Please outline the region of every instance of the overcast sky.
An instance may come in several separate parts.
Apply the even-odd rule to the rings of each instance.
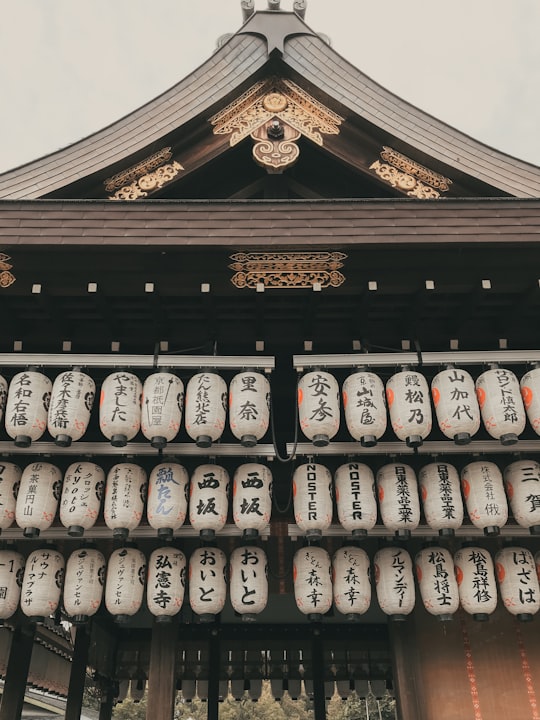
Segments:
[[[0,171],[19,165],[72,143],[115,121],[175,84],[210,56],[220,35],[239,29],[242,19],[239,0],[0,0],[0,104]],[[492,147],[540,166],[540,0],[369,0],[307,0],[306,22],[315,30],[329,35],[335,50],[382,85],[413,104]],[[281,0],[281,9],[292,10],[292,0]],[[267,0],[255,0],[256,9],[266,9]]]

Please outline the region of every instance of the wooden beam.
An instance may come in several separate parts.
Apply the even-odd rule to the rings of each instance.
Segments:
[[[36,630],[36,625],[19,626],[13,631],[5,680],[4,689],[0,706],[0,720],[20,720],[22,712],[27,681]]]
[[[314,716],[315,720],[326,720],[325,685],[325,675],[324,654],[323,641],[320,629],[316,627],[313,629],[312,644],[312,661],[313,683],[313,691],[314,695],[313,702]]]
[[[174,711],[174,705],[176,689],[176,647],[178,631],[178,624],[160,623],[154,621],[151,640],[149,674],[148,679],[147,716],[153,720],[172,720]]]
[[[209,667],[208,690],[208,716],[207,720],[218,720],[219,702],[219,686],[220,664],[220,637],[217,628],[212,628],[209,635],[208,649],[209,651]]]
[[[90,640],[90,636],[87,627],[83,625],[76,628],[75,642],[70,677],[65,716],[65,720],[79,720],[81,715],[83,697]]]

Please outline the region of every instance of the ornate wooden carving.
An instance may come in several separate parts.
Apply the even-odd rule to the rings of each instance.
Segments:
[[[144,197],[170,182],[184,169],[178,161],[168,162],[172,157],[171,147],[166,147],[137,164],[105,180],[104,184],[106,191],[114,194],[109,196],[109,200],[133,200]]]
[[[369,167],[375,174],[390,185],[404,192],[409,196],[422,199],[431,198],[439,198],[442,192],[447,191],[452,183],[451,180],[423,166],[389,147],[384,146],[380,156],[383,161],[377,160]]]
[[[7,288],[15,282],[16,278],[10,271],[12,269],[12,265],[6,261],[11,260],[10,256],[0,252],[0,288]]]
[[[344,283],[345,277],[339,270],[343,265],[342,261],[347,257],[344,253],[338,252],[292,252],[288,253],[237,253],[230,256],[233,262],[229,267],[236,272],[230,281],[238,288],[257,288],[257,284],[262,284],[266,288],[313,288],[314,284],[319,284],[321,288],[330,287],[338,287]]]

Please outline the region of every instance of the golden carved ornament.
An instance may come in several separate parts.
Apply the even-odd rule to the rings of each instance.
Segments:
[[[298,146],[295,141],[300,138],[300,133],[285,124],[278,125],[284,136],[276,139],[272,138],[270,130],[273,120],[259,128],[251,134],[252,139],[256,141],[252,151],[255,161],[261,166],[267,169],[268,173],[278,174],[295,163],[299,156],[300,151]]]
[[[405,193],[409,196],[421,199],[434,199],[439,198],[442,192],[447,191],[452,183],[451,180],[417,163],[391,148],[384,146],[380,156],[385,162],[375,161],[369,168],[379,177],[390,185]]]
[[[169,161],[172,157],[171,147],[166,147],[135,165],[109,178],[104,181],[105,190],[112,193],[116,190],[126,186],[137,180],[144,175],[150,173],[161,165]]]
[[[312,289],[315,284],[319,284],[321,288],[332,287],[338,287],[344,283],[346,277],[338,270],[344,265],[341,261],[347,257],[344,253],[336,252],[313,252],[307,253],[291,252],[289,253],[236,253],[229,257],[234,262],[228,266],[235,271],[231,281],[238,288],[247,288],[256,289],[260,283],[266,288],[289,288]]]
[[[402,172],[390,165],[381,163],[377,159],[370,167],[379,177],[393,187],[405,192],[409,196],[421,199],[434,199],[440,197],[440,192],[426,185],[409,174]]]
[[[12,269],[12,265],[6,261],[11,260],[10,256],[0,252],[0,288],[6,288],[10,286],[15,282],[16,278],[10,271]]]
[[[111,196],[109,196],[109,200],[134,200],[143,197],[147,197],[149,193],[154,192],[173,180],[184,168],[180,163],[175,161],[172,163],[163,165],[159,167],[153,172],[145,174],[129,185],[123,186]]]
[[[384,146],[380,155],[381,159],[398,169],[418,179],[433,188],[444,192],[449,190],[452,180],[421,165],[389,147]]]

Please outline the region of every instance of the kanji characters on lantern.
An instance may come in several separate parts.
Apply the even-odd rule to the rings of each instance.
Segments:
[[[159,548],[153,551],[148,561],[147,584],[147,605],[149,610],[158,622],[167,622],[181,611],[184,596],[186,577],[186,559],[184,553],[176,548],[169,546]]]
[[[380,511],[383,523],[388,529],[394,531],[397,536],[405,538],[409,537],[412,530],[418,527],[420,519],[420,506],[416,476],[413,468],[408,465],[399,463],[391,463],[380,468],[377,473],[376,480]]]
[[[227,407],[227,386],[225,380],[216,373],[208,372],[202,372],[195,375],[189,380],[186,391],[185,416],[185,426],[188,434],[196,443],[198,447],[210,447],[212,443],[218,440],[221,436],[225,427]]]
[[[9,549],[2,549],[0,552],[0,620],[4,620],[12,616],[16,611],[19,605],[25,564],[24,556],[16,551]]]
[[[139,611],[143,600],[146,574],[146,559],[143,553],[135,547],[123,547],[112,552],[107,563],[107,568],[105,590],[105,605],[109,613],[114,616],[118,623],[125,622]]]
[[[467,444],[478,431],[480,426],[480,411],[476,395],[474,380],[467,371],[450,366],[433,377],[431,389],[438,425],[443,434],[459,445]]]
[[[320,547],[312,546],[297,550],[293,559],[293,576],[296,605],[301,612],[312,620],[319,620],[331,607],[333,598],[331,576],[331,563],[330,558],[326,550]]]
[[[140,429],[141,417],[141,407],[142,385],[138,377],[129,372],[120,370],[107,376],[101,387],[99,420],[100,428],[104,436],[116,447],[123,447],[136,436]]]
[[[113,466],[107,475],[104,508],[104,519],[107,526],[113,530],[113,538],[126,539],[130,531],[138,527],[142,518],[147,492],[147,478],[146,471],[141,466],[131,463],[120,463]]]
[[[486,535],[497,535],[508,520],[508,508],[506,496],[504,490],[502,474],[497,465],[488,461],[477,461],[467,465],[462,469],[461,476],[462,487],[468,514],[471,521],[475,527],[483,529]]]
[[[16,464],[9,462],[0,462],[0,532],[5,529],[9,528],[13,523],[15,519],[16,504],[22,472],[21,468]]]
[[[48,431],[60,447],[66,447],[83,436],[87,429],[95,397],[95,383],[91,377],[77,369],[61,372],[56,378],[53,385],[48,413]]]
[[[508,369],[498,368],[493,368],[481,374],[476,381],[476,391],[480,408],[482,420],[485,428],[491,437],[498,440],[504,445],[510,445],[517,442],[520,434],[524,431],[526,419],[519,383],[514,373]]]
[[[62,488],[62,474],[59,468],[51,463],[37,462],[27,466],[22,473],[15,511],[17,525],[23,529],[23,534],[27,537],[37,537],[41,531],[45,530],[51,526],[55,517]]]
[[[42,436],[47,427],[48,412],[52,386],[50,379],[43,374],[34,370],[28,370],[15,375],[10,382],[5,411],[5,425],[7,433],[14,441],[15,445],[19,447],[28,447]]]
[[[302,431],[307,438],[312,441],[315,446],[326,446],[339,430],[340,420],[339,388],[336,378],[329,373],[321,371],[316,371],[305,374],[298,383],[298,398],[299,420]]]
[[[74,624],[80,624],[85,622],[98,611],[103,597],[105,578],[105,559],[102,553],[97,549],[88,547],[71,552],[66,565],[63,600],[65,611]]]
[[[346,425],[351,436],[365,447],[373,447],[385,432],[387,427],[387,415],[384,384],[380,378],[373,373],[365,371],[358,371],[348,376],[343,384],[342,393]]]
[[[214,547],[203,547],[195,550],[190,557],[189,564],[189,600],[191,608],[200,618],[201,622],[211,622],[223,609],[226,598],[226,557],[221,549]]]
[[[245,537],[253,537],[259,535],[266,527],[270,521],[272,504],[272,475],[270,470],[267,466],[257,463],[245,463],[238,466],[233,477],[233,519],[236,526],[241,529]]]
[[[336,609],[349,619],[354,619],[363,614],[369,609],[371,601],[370,566],[369,558],[366,552],[360,548],[347,546],[339,549],[334,553],[332,560],[333,598]]]
[[[184,523],[187,512],[189,485],[189,477],[185,467],[177,463],[162,463],[153,468],[150,474],[148,491],[147,512],[148,523],[152,528],[157,529],[158,537],[166,539],[172,538],[174,531],[178,530]]]
[[[227,470],[222,466],[211,464],[206,464],[196,467],[191,478],[189,509],[189,518],[192,527],[200,533],[201,537],[211,539],[226,525],[229,501],[228,497],[230,479]]]
[[[534,557],[528,548],[509,546],[498,551],[495,557],[496,572],[502,601],[507,610],[519,620],[529,622],[540,609],[540,590]]]
[[[486,621],[496,608],[497,602],[497,591],[495,581],[495,575],[493,562],[488,551],[481,547],[471,546],[466,546],[457,551],[454,556],[454,563],[461,605],[465,611],[478,621]]]
[[[413,611],[415,602],[415,591],[411,557],[407,551],[399,547],[389,546],[378,550],[374,557],[374,564],[377,599],[381,610],[395,620],[403,620]]]
[[[453,558],[447,549],[435,546],[428,546],[418,552],[415,558],[415,568],[421,596],[424,606],[428,612],[442,621],[451,620],[454,613],[459,609],[459,593],[454,568]]]
[[[246,447],[253,447],[265,434],[269,426],[270,408],[270,384],[263,374],[252,371],[245,371],[234,376],[231,381],[229,391],[229,422],[232,433]]]
[[[266,607],[268,600],[267,558],[265,553],[262,549],[255,546],[243,546],[235,548],[231,554],[230,561],[230,598],[233,609],[241,616],[243,621],[254,621],[257,617]]]
[[[503,473],[504,483],[514,518],[519,525],[529,529],[530,533],[534,535],[540,534],[540,464],[533,460],[518,460],[505,467]]]
[[[26,561],[21,592],[21,607],[23,614],[35,622],[42,622],[48,617],[55,613],[59,605],[64,576],[64,559],[60,553],[53,548],[42,548],[31,552]]]
[[[141,414],[141,429],[144,436],[151,441],[151,445],[159,449],[164,447],[175,438],[180,429],[184,400],[184,386],[180,378],[169,372],[160,372],[152,374],[146,378],[142,391]]]
[[[60,505],[60,521],[68,530],[68,534],[74,537],[80,537],[87,530],[94,526],[98,517],[101,505],[105,483],[105,473],[101,467],[91,462],[77,462],[70,465],[65,472]]]
[[[432,430],[432,417],[429,390],[425,377],[416,371],[405,370],[393,375],[386,384],[386,394],[392,428],[398,439],[405,441],[409,447],[419,447]]]
[[[452,536],[458,528],[462,526],[464,511],[460,488],[460,480],[458,472],[454,466],[443,462],[435,462],[422,467],[419,473],[419,486],[426,522],[431,528],[437,530],[440,536]]]

